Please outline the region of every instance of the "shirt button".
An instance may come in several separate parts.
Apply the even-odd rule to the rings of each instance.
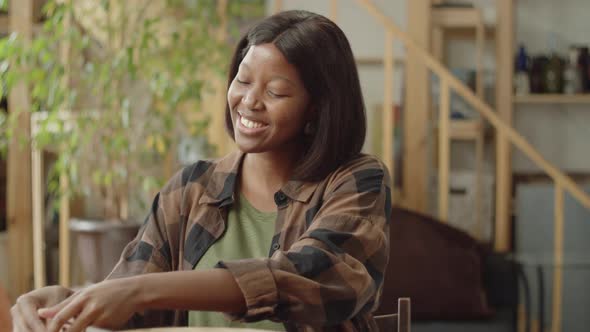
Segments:
[[[280,248],[280,244],[278,243],[274,243],[272,246],[272,250],[278,250]]]
[[[274,198],[276,205],[283,205],[285,202],[287,197],[286,196],[282,191],[278,191],[280,192],[275,193]]]

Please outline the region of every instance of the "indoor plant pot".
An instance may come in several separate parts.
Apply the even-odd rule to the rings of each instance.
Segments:
[[[86,282],[96,283],[102,281],[111,271],[118,261],[124,248],[136,235],[141,225],[136,223],[124,222],[107,222],[98,220],[70,219],[69,228],[73,235],[76,245],[77,252],[84,274]]]

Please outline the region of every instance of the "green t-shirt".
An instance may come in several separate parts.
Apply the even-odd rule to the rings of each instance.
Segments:
[[[240,195],[238,199],[229,211],[226,230],[222,237],[210,247],[195,267],[195,269],[206,269],[213,268],[221,260],[227,261],[248,258],[267,257],[269,252],[275,229],[276,212],[263,212],[258,210],[249,203],[244,196]],[[237,327],[257,329],[264,329],[278,331],[284,331],[284,325],[267,320],[251,323],[232,322],[220,312],[190,311],[188,325],[193,326],[220,327]]]

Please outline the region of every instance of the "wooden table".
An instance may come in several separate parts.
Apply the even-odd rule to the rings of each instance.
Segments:
[[[213,327],[170,327],[168,328],[157,328],[143,329],[129,330],[126,332],[268,332],[268,330],[255,329],[243,328],[235,328]]]

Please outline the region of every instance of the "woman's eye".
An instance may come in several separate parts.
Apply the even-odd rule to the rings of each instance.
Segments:
[[[248,84],[250,83],[244,80],[242,80],[236,77],[236,81],[241,84]]]
[[[278,94],[273,92],[269,90],[268,93],[271,97],[280,98],[280,97],[284,97],[284,95]]]

